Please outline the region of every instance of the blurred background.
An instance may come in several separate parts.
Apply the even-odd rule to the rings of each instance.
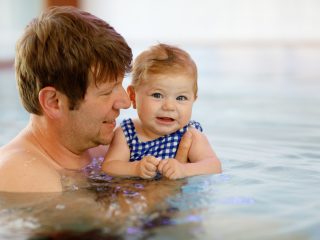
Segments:
[[[14,55],[14,46],[17,39],[21,34],[24,27],[31,19],[39,14],[43,9],[53,5],[73,5],[97,15],[107,21],[126,38],[131,46],[142,45],[148,46],[157,42],[171,42],[175,44],[184,46],[195,45],[228,47],[233,46],[257,46],[266,45],[296,47],[302,46],[313,47],[320,47],[320,1],[316,0],[164,0],[160,1],[138,0],[71,0],[67,1],[59,0],[10,0],[0,0],[0,28],[1,32],[0,45],[0,62],[4,63],[12,60]]]

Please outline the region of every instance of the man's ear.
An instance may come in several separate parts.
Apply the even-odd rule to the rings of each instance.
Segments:
[[[41,89],[38,95],[39,102],[42,108],[42,110],[45,114],[51,118],[57,118],[61,113],[61,101],[62,101],[61,97],[61,93],[59,92],[53,87],[48,86]]]
[[[133,108],[136,109],[136,99],[135,90],[133,86],[131,85],[130,84],[127,88],[127,92],[129,96],[130,100],[132,103]]]

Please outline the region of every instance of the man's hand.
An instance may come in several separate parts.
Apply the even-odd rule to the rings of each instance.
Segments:
[[[150,179],[156,176],[159,162],[160,162],[160,159],[158,159],[152,156],[144,156],[139,162],[137,168],[139,177],[143,178],[144,179]]]
[[[179,145],[175,158],[177,160],[181,163],[187,163],[188,161],[188,153],[192,143],[192,134],[190,131],[186,131],[182,137],[182,138]]]
[[[182,178],[186,177],[186,167],[185,163],[182,163],[175,159],[171,158],[167,159],[161,160],[158,166],[158,169],[161,174],[167,178],[173,180]]]

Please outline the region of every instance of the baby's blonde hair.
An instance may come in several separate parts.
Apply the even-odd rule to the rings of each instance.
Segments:
[[[191,76],[194,80],[194,94],[197,98],[198,85],[197,87],[197,69],[196,65],[190,56],[187,52],[179,48],[165,44],[160,43],[160,44],[151,47],[147,50],[138,55],[134,61],[133,65],[132,74],[132,80],[131,85],[134,87],[138,87],[143,83],[147,81],[150,75],[175,74],[186,74]]]

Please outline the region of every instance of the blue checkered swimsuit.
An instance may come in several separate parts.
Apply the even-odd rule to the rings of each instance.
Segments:
[[[171,158],[175,157],[178,146],[183,135],[187,130],[191,126],[197,129],[202,132],[202,128],[199,122],[194,121],[190,121],[186,126],[179,130],[175,132],[168,135],[163,136],[153,140],[145,142],[141,142],[138,138],[133,121],[130,119],[126,119],[121,122],[121,127],[123,131],[127,141],[127,143],[130,149],[130,161],[137,161],[141,160],[145,156],[150,155],[162,159]]]

